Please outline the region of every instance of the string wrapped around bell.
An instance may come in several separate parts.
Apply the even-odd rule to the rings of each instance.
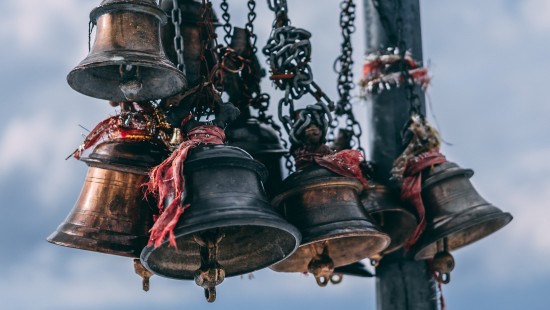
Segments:
[[[74,207],[63,223],[48,238],[49,242],[63,246],[129,257],[139,257],[140,252],[147,243],[148,231],[151,226],[155,205],[145,199],[142,184],[148,181],[147,171],[162,161],[167,156],[168,148],[157,138],[158,116],[154,110],[143,110],[132,112],[124,111],[103,121],[92,130],[83,143],[73,154],[75,158],[80,159],[88,165],[88,172],[80,195]],[[96,146],[88,157],[81,158],[81,153]]]
[[[297,170],[284,180],[281,193],[273,199],[272,204],[278,208],[288,221],[297,226],[302,234],[302,244],[294,254],[285,260],[271,267],[274,271],[289,272],[310,272],[315,276],[317,283],[321,286],[327,285],[331,278],[335,267],[351,264],[384,250],[390,243],[390,237],[382,232],[362,208],[359,196],[367,182],[362,173],[361,164],[364,160],[360,151],[354,150],[344,150],[334,154],[324,143],[328,122],[325,115],[329,115],[323,103],[318,103],[296,112],[298,116],[292,127],[290,135],[293,146],[291,151],[296,161]]]
[[[212,125],[195,120],[191,114],[183,123],[187,138],[169,158],[151,171],[150,190],[158,196],[161,213],[150,232],[149,245],[142,251],[141,258],[144,265],[155,274],[173,279],[194,279],[197,284],[204,288],[209,303],[215,300],[215,288],[224,278],[251,272],[271,265],[287,257],[298,247],[301,238],[298,230],[287,222],[269,205],[262,184],[266,177],[265,167],[240,148],[225,145],[225,135],[222,128],[236,118],[238,110],[231,104],[218,101],[215,108],[216,116]]]
[[[412,115],[407,131],[411,136],[411,140],[403,153],[394,163],[392,171],[392,178],[401,184],[401,200],[412,205],[416,209],[419,221],[416,231],[406,245],[406,251],[411,250],[416,259],[432,259],[432,266],[437,275],[438,281],[445,283],[450,282],[450,273],[454,267],[454,260],[450,252],[483,238],[505,226],[512,220],[512,216],[508,213],[503,212],[486,201],[477,193],[469,181],[474,172],[469,169],[463,169],[454,163],[448,161],[439,151],[439,138],[437,132],[427,124],[426,120],[420,115]]]
[[[167,19],[166,15],[158,6],[154,0],[103,0],[100,5],[92,10],[90,14],[90,22],[97,27],[95,40],[88,56],[68,74],[67,81],[72,88],[81,93],[92,97],[109,100],[116,102],[125,101],[135,101],[139,102],[164,98],[179,92],[185,87],[187,82],[184,73],[177,69],[174,65],[165,55],[160,36],[160,25],[165,24]]]

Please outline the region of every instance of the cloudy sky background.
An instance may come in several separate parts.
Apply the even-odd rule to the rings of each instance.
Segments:
[[[269,270],[257,271],[253,280],[229,278],[219,287],[217,303],[210,305],[205,302],[200,288],[189,282],[152,278],[150,292],[143,293],[130,259],[55,246],[44,240],[63,221],[78,196],[86,171],[85,163],[64,159],[82,140],[79,124],[89,128],[115,111],[107,103],[75,93],[66,82],[66,74],[87,55],[87,25],[89,12],[100,1],[68,0],[0,1],[0,88],[3,102],[0,117],[0,257],[0,308],[6,309],[148,309],[152,307],[168,309],[226,309],[253,308],[273,309],[306,307],[322,309],[344,308],[357,309],[375,309],[374,280],[346,278],[341,285],[318,288],[311,277],[294,274],[278,274]],[[523,0],[449,1],[421,0],[424,59],[429,63],[433,77],[429,95],[444,138],[454,145],[443,148],[448,158],[476,171],[472,181],[483,196],[515,217],[514,221],[500,232],[455,253],[457,263],[452,283],[443,288],[449,309],[548,309],[547,293],[550,288],[550,162],[550,109],[549,98],[550,2],[543,0]],[[313,34],[313,69],[318,83],[335,99],[335,76],[331,68],[339,48],[338,1],[290,1],[290,16],[294,25],[311,30]],[[260,44],[266,41],[272,17],[263,1],[259,1],[257,26]],[[354,38],[356,69],[358,77],[364,52],[363,13],[359,4],[358,30]],[[234,25],[245,25],[244,0],[230,1]],[[357,106],[357,115],[366,115],[367,102]]]

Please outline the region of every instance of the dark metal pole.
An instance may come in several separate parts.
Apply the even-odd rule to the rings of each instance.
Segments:
[[[438,310],[437,288],[436,283],[425,261],[415,261],[405,256],[403,251],[398,251],[387,255],[381,260],[376,270],[377,310]],[[414,60],[422,61],[422,48],[419,0],[364,0],[366,27],[366,43],[367,53],[373,52],[383,48],[398,47],[400,37],[398,28],[401,28],[401,39],[412,53]],[[369,98],[371,109],[371,126],[370,130],[371,138],[371,154],[370,158],[375,168],[375,180],[383,184],[388,184],[391,169],[394,159],[400,155],[404,148],[402,143],[401,132],[409,117],[409,104],[405,87],[394,88],[384,91]],[[422,109],[425,111],[424,94],[418,86],[416,92],[421,98]]]

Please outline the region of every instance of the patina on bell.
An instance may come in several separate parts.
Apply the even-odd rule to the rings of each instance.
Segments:
[[[363,184],[355,178],[344,177],[317,165],[312,165],[290,175],[283,183],[283,191],[272,202],[284,215],[287,220],[300,229],[303,238],[301,246],[294,254],[285,260],[271,267],[274,271],[287,272],[310,272],[315,275],[317,283],[321,286],[327,285],[331,278],[335,267],[347,265],[383,251],[390,244],[390,237],[381,231],[361,206],[359,195],[363,189]]]
[[[362,203],[368,215],[372,217],[380,227],[382,231],[388,234],[391,239],[390,245],[381,253],[375,257],[370,257],[373,259],[379,259],[385,254],[395,251],[404,246],[405,242],[408,240],[415,230],[418,222],[416,216],[407,209],[403,205],[398,198],[398,194],[392,193],[388,187],[377,183],[371,182],[361,196]]]
[[[206,50],[203,50],[202,42],[205,38],[206,25],[202,24],[201,8],[202,3],[192,0],[178,0],[179,8],[181,12],[181,21],[180,30],[184,44],[184,54],[185,72],[189,85],[195,85],[199,78],[207,75],[209,69],[213,68],[217,61],[214,54],[210,49],[214,47],[214,42],[209,42]],[[171,17],[174,6],[172,0],[161,1],[161,8],[169,17],[169,22],[165,24],[161,27],[161,33],[162,43],[167,56],[172,62],[177,63],[177,55],[174,44],[175,30]],[[214,14],[211,21],[214,26],[218,25],[217,17]]]
[[[132,257],[139,257],[140,252],[147,243],[148,237],[148,231],[152,225],[152,218],[154,202],[148,203],[141,187],[147,180],[147,171],[162,161],[167,154],[167,150],[163,146],[147,141],[122,141],[101,142],[88,157],[81,159],[89,166],[85,182],[78,200],[67,218],[47,240],[52,243],[64,246],[116,255]]]
[[[434,166],[427,171],[422,186],[422,197],[426,211],[427,228],[414,246],[415,259],[427,259],[432,258],[439,252],[449,252],[479,240],[495,232],[509,223],[513,218],[510,213],[505,213],[482,198],[476,191],[469,180],[473,174],[473,170],[460,168],[457,164],[449,162]]]
[[[67,81],[72,88],[81,93],[92,97],[109,100],[114,102],[131,101],[146,101],[168,97],[182,90],[186,85],[186,79],[183,72],[179,71],[165,55],[161,42],[160,33],[160,24],[166,23],[167,18],[165,13],[159,8],[154,0],[104,0],[99,7],[92,10],[90,14],[90,20],[97,28],[95,42],[88,56],[67,75]]]
[[[191,150],[185,162],[185,204],[191,203],[180,218],[174,230],[177,248],[171,247],[166,239],[159,247],[147,246],[140,255],[144,265],[155,274],[173,279],[193,279],[204,288],[209,301],[215,300],[215,288],[224,278],[247,273],[269,266],[289,256],[299,246],[301,238],[299,231],[280,216],[267,201],[262,182],[267,177],[265,167],[239,148],[224,145],[200,146]]]

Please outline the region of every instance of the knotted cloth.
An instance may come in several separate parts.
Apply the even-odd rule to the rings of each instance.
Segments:
[[[421,197],[422,185],[422,171],[432,166],[446,162],[446,158],[439,151],[439,149],[436,149],[420,154],[407,162],[404,171],[404,177],[400,195],[401,201],[412,205],[416,209],[419,222],[414,232],[405,245],[405,253],[415,244],[426,227],[425,216],[425,208]]]
[[[176,247],[175,235],[173,231],[178,222],[179,218],[191,204],[183,204],[185,197],[185,192],[184,164],[190,150],[200,145],[219,145],[225,143],[225,134],[222,128],[211,125],[201,125],[189,131],[185,141],[164,161],[149,172],[150,181],[146,184],[148,193],[152,193],[157,199],[158,205],[159,215],[150,231],[148,246],[154,245],[154,247],[160,246],[168,234],[170,246]],[[163,203],[170,201],[166,208]]]

